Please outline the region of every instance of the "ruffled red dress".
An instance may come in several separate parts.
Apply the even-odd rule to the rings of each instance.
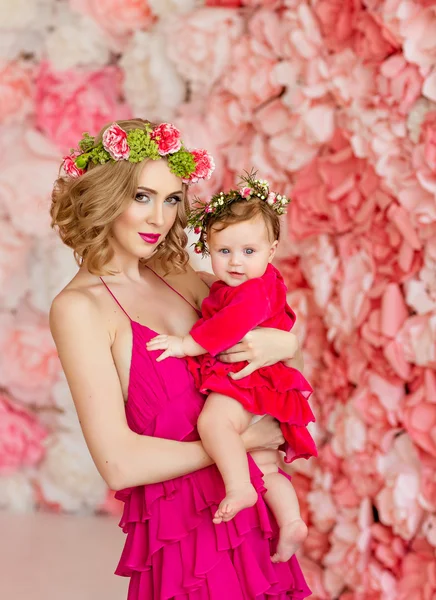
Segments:
[[[214,283],[211,287],[209,296],[202,303],[202,318],[195,324],[190,333],[195,341],[209,352],[204,355],[187,359],[199,390],[205,393],[215,392],[237,399],[251,414],[260,415],[269,414],[279,420],[285,440],[286,463],[299,458],[309,458],[317,455],[316,445],[307,428],[308,423],[316,420],[307,400],[312,392],[311,386],[300,372],[281,363],[261,368],[245,378],[234,381],[228,373],[240,371],[247,363],[226,364],[214,357],[238,342],[255,327],[267,327],[291,331],[297,317],[285,300],[287,291],[281,273],[270,263],[263,277],[249,280],[236,287],[231,287],[220,281]]]

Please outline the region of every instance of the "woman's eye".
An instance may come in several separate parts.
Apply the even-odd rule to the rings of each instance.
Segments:
[[[138,193],[137,195],[136,193],[135,199],[137,202],[144,203],[148,202],[150,199],[148,195],[143,193]]]
[[[247,248],[245,251],[246,254],[253,254],[254,252],[254,250],[250,248]]]
[[[173,196],[169,198],[168,197],[166,201],[170,204],[174,205],[180,202],[181,202],[181,200],[180,196]]]

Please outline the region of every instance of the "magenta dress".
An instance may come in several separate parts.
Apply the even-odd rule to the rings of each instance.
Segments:
[[[216,467],[212,466],[169,481],[130,488],[117,492],[116,497],[125,503],[120,525],[128,536],[115,574],[131,578],[127,600],[299,600],[311,595],[295,556],[286,563],[272,564],[270,557],[275,551],[278,528],[262,497],[265,490],[261,472],[249,455],[251,479],[259,495],[257,505],[242,511],[230,522],[214,526],[212,518],[225,492],[222,479]],[[107,289],[131,322],[133,343],[126,414],[129,427],[138,434],[182,441],[199,440],[196,424],[206,398],[196,389],[185,360],[171,357],[159,363],[155,361],[160,351],[148,352],[145,344],[158,333],[131,319],[107,287]]]

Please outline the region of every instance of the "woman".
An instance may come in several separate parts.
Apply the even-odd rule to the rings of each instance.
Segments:
[[[155,353],[146,351],[146,343],[158,332],[184,336],[198,318],[200,305],[209,290],[187,263],[185,226],[187,207],[187,183],[210,173],[206,155],[197,150],[190,154],[182,147],[177,130],[166,123],[157,127],[139,119],[108,126],[95,140],[86,134],[80,145],[80,151],[65,159],[64,168],[70,177],[60,177],[54,188],[51,215],[63,241],[73,249],[80,265],[77,275],[54,300],[50,315],[51,328],[89,450],[102,477],[125,503],[121,524],[128,538],[116,573],[131,577],[128,600],[284,600],[305,598],[309,593],[295,556],[287,563],[272,565],[270,558],[278,530],[262,499],[262,474],[251,459],[249,472],[260,498],[254,507],[243,511],[232,522],[215,526],[211,521],[223,492],[223,482],[199,441],[195,425],[205,399],[194,387],[184,360],[174,358],[158,363]],[[291,333],[273,330],[257,330],[221,358],[228,361],[249,360],[245,371],[293,357],[297,345]],[[264,419],[244,432],[246,450],[278,447],[283,441],[278,428],[271,420]]]

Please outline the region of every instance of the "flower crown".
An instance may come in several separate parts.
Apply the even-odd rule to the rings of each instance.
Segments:
[[[188,221],[188,225],[196,234],[200,234],[200,240],[194,244],[194,251],[198,254],[205,256],[209,254],[206,243],[206,233],[209,221],[213,218],[214,222],[218,221],[225,216],[228,206],[235,202],[248,201],[258,198],[265,201],[271,208],[275,212],[280,215],[286,213],[286,207],[290,201],[286,196],[270,191],[268,181],[256,179],[256,172],[253,171],[241,177],[241,183],[239,189],[231,189],[228,193],[220,192],[216,194],[208,201],[202,201],[196,198],[196,203],[191,210]]]
[[[103,132],[102,140],[95,145],[95,138],[84,132],[78,145],[79,150],[72,149],[70,155],[65,157],[62,165],[66,174],[73,178],[79,177],[85,173],[89,163],[100,164],[122,160],[136,163],[146,159],[157,160],[163,157],[167,157],[168,164],[172,173],[181,178],[185,184],[195,183],[201,179],[209,179],[215,167],[213,159],[206,151],[201,149],[187,150],[183,145],[180,131],[174,126],[168,123],[163,123],[153,128],[151,124],[146,123],[143,129],[136,129],[126,132],[116,123],[114,123]]]

